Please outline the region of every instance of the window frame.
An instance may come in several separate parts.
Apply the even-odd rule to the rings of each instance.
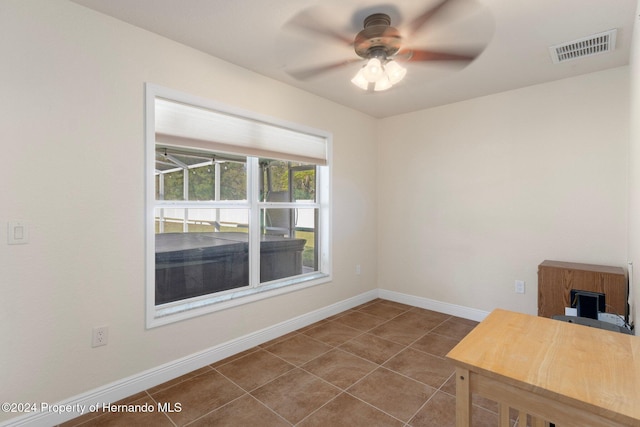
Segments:
[[[332,135],[328,132],[281,120],[149,83],[145,83],[145,181],[146,201],[145,224],[146,228],[145,271],[146,327],[152,328],[245,304],[332,281],[331,218],[331,161]],[[259,158],[247,154],[247,201],[156,201],[155,174],[156,135],[155,130],[155,98],[160,98],[239,117],[251,121],[257,121],[289,130],[322,138],[326,141],[326,165],[316,165],[316,203],[276,202],[260,201]],[[155,211],[157,207],[228,208],[249,209],[249,286],[158,305],[155,304]],[[318,221],[316,232],[316,241],[319,263],[317,271],[260,284],[260,211],[269,207],[274,208],[318,208]]]

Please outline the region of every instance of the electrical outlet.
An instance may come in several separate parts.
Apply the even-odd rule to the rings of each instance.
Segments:
[[[515,292],[520,294],[524,294],[525,292],[525,282],[521,280],[516,280],[515,283]]]
[[[107,345],[108,341],[108,328],[106,325],[101,327],[97,327],[93,328],[92,339],[92,347],[97,347]]]

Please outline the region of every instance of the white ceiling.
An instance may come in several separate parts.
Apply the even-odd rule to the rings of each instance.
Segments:
[[[289,72],[358,58],[351,45],[337,41],[341,37],[350,40],[362,29],[362,21],[369,13],[384,12],[391,16],[393,25],[406,37],[408,22],[436,4],[437,0],[395,0],[384,3],[377,0],[72,0],[77,3],[192,47],[222,59],[376,117],[385,117],[628,64],[631,39],[637,0],[454,0],[406,42],[410,47],[452,50],[470,45],[487,44],[483,52],[466,67],[456,68],[440,63],[407,63],[407,78],[386,92],[367,93],[356,87],[349,81],[364,62],[354,62],[311,79],[297,80]],[[548,47],[614,28],[618,29],[616,48],[613,52],[556,64],[552,63]],[[340,37],[330,37],[301,27],[302,22],[308,28],[314,21],[317,28],[334,30]]]

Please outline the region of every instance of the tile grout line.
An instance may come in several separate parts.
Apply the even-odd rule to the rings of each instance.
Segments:
[[[258,399],[250,393],[245,391],[245,393],[218,407],[208,412],[203,414],[195,419],[190,421],[182,426],[175,426],[178,427],[187,427],[213,413],[224,408],[241,399],[245,397],[249,397],[257,402],[266,409],[271,412],[279,418],[293,427],[293,424],[287,420],[264,403]]]
[[[404,424],[407,423],[390,414],[380,408],[365,401],[349,392],[349,390],[369,376],[378,369],[382,368],[382,364],[377,363],[350,352],[340,347],[345,344],[363,335],[368,334],[371,330],[381,326],[387,323],[410,310],[408,310],[389,319],[383,319],[382,317],[367,313],[361,312],[363,314],[370,316],[377,317],[385,321],[371,328],[366,331],[358,330],[361,333],[345,341],[337,346],[331,345],[332,349],[311,359],[298,367],[316,378],[317,378],[340,391],[338,394],[310,413],[301,420],[296,425],[307,419],[344,393],[374,409],[383,413]],[[376,365],[377,366],[361,378],[344,389],[340,388],[315,374],[303,368],[304,365],[334,350],[341,351],[358,358]],[[331,322],[338,320],[334,319]],[[348,327],[350,326],[342,324]],[[330,345],[326,343],[322,342],[325,344]],[[372,303],[367,305],[372,305]]]
[[[176,427],[178,427],[178,424],[165,412],[163,412],[163,415]],[[157,409],[158,402],[154,397],[145,390],[145,391],[151,400],[156,403],[156,407]]]
[[[409,425],[410,421],[415,418],[418,413],[434,398],[438,392],[441,392],[447,394],[446,392],[441,390],[444,386],[449,380],[451,378],[456,375],[454,371],[435,391],[416,411],[411,417],[407,423],[406,425]]]

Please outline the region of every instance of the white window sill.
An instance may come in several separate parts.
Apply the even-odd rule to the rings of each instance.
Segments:
[[[245,287],[215,294],[211,294],[156,306],[150,310],[147,320],[147,328],[152,328],[222,310],[295,291],[330,282],[332,277],[328,274],[319,272],[315,272],[282,280],[264,283],[255,288]]]

